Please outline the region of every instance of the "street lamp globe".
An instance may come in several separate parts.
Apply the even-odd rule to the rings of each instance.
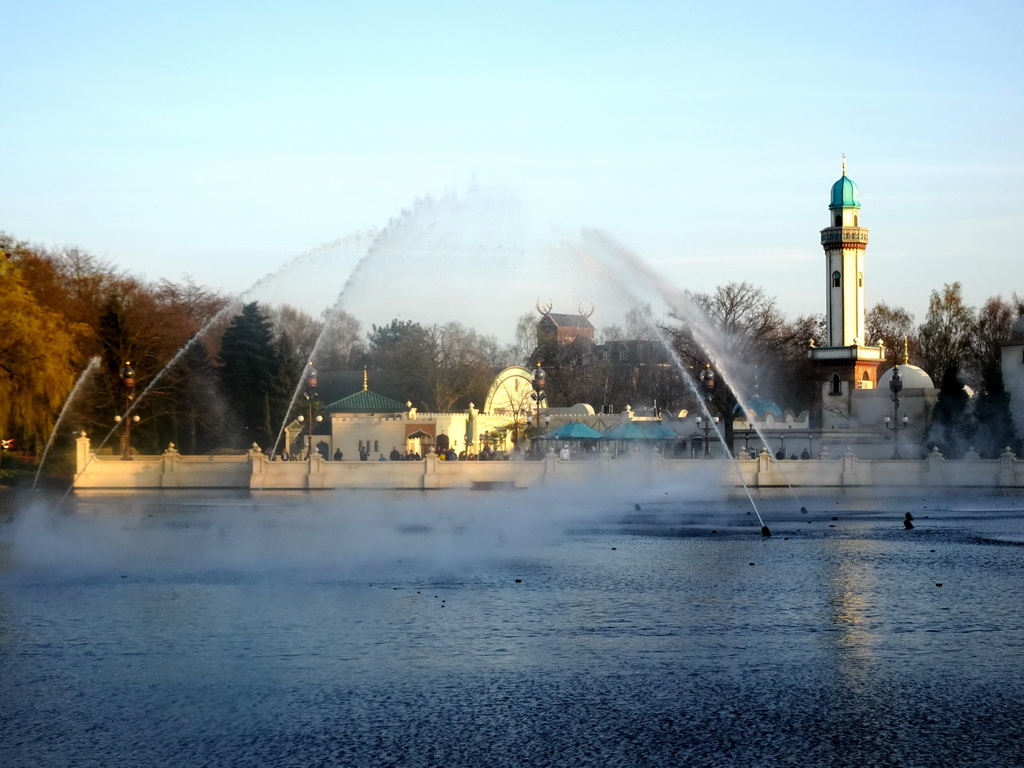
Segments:
[[[711,367],[710,363],[706,363],[705,368],[699,375],[699,379],[701,388],[704,393],[706,398],[710,400],[714,394],[716,386],[716,377],[714,372]]]

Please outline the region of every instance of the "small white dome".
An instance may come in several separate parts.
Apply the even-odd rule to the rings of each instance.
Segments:
[[[929,375],[920,367],[910,364],[903,364],[886,370],[878,379],[878,388],[888,390],[890,382],[893,376],[893,372],[898,367],[900,376],[903,382],[903,389],[934,389],[934,385]]]

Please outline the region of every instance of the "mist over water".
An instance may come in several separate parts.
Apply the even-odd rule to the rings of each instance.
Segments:
[[[621,461],[605,486],[582,488],[568,484],[516,491],[448,491],[435,493],[337,490],[311,494],[288,492],[184,492],[137,494],[80,492],[56,508],[53,497],[27,497],[17,515],[10,519],[6,539],[9,557],[26,571],[102,572],[129,569],[185,572],[222,571],[259,576],[291,571],[324,572],[355,578],[396,569],[421,568],[425,573],[489,562],[506,557],[531,557],[578,528],[601,527],[640,504],[657,505],[689,499],[725,499],[726,493],[709,475],[706,484],[694,485],[646,474],[646,462]]]
[[[1024,496],[1013,495],[841,492],[806,500],[810,513],[802,514],[784,492],[762,493],[758,501],[776,536],[763,540],[746,499],[725,491],[711,478],[700,488],[641,475],[639,465],[597,488],[563,487],[507,492],[427,492],[75,494],[58,509],[47,494],[0,496],[0,750],[4,767],[92,764],[108,766],[393,765],[397,766],[646,765],[740,766],[1017,765],[1024,762],[1017,705],[1024,694],[1024,607],[1018,597],[1024,545]],[[901,526],[906,511],[915,515],[915,530]]]

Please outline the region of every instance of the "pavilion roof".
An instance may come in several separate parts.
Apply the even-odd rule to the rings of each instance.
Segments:
[[[406,405],[398,401],[368,390],[364,389],[325,406],[325,411],[332,413],[401,413],[407,410]]]

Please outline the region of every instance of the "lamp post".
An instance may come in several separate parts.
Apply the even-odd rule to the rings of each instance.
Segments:
[[[546,374],[538,361],[533,373],[532,380],[532,385],[533,391],[531,398],[536,402],[537,424],[537,437],[539,440],[541,427],[541,402],[545,399]],[[531,451],[533,450],[533,446],[531,446]]]
[[[698,378],[701,393],[705,400],[705,408],[709,415],[709,419],[703,419],[699,415],[696,419],[699,429],[702,428],[704,432],[704,457],[710,456],[710,451],[708,441],[708,435],[712,426],[712,422],[710,414],[710,408],[715,392],[717,382],[715,374],[711,367],[711,363],[706,363],[704,370],[701,371]],[[719,417],[713,417],[713,424],[719,423]]]
[[[129,360],[120,367],[119,373],[125,393],[125,408],[126,414],[131,407],[132,402],[134,398],[135,380],[135,372]],[[131,425],[133,422],[138,423],[140,417],[136,415],[134,417],[124,419],[124,448],[122,460],[131,460],[130,447],[130,437]],[[119,415],[114,417],[116,422],[122,421]]]
[[[719,423],[719,417],[713,417],[713,419],[707,419],[697,416],[696,421],[698,428],[703,430],[704,436],[703,438],[704,444],[703,456],[710,457],[709,440],[709,434],[713,423],[715,424]]]
[[[705,369],[699,374],[699,378],[700,386],[706,400],[710,402],[714,396],[716,385],[716,377],[710,363],[706,363]]]
[[[318,396],[316,391],[318,383],[317,379],[318,373],[310,360],[304,374],[304,396],[307,400],[308,414],[307,427],[308,431],[307,442],[307,458],[309,465],[309,471],[312,475],[313,437],[314,424],[322,421],[322,415],[317,415],[314,422],[313,411],[313,405]],[[297,420],[303,421],[301,414]]]
[[[901,392],[903,387],[903,383],[899,373],[897,364],[894,368],[892,377],[889,384],[894,410],[893,418],[886,416],[884,420],[886,428],[893,431],[895,444],[892,459],[902,459],[899,449],[899,432],[907,427],[909,420],[905,414],[901,420],[898,413],[901,399]]]

